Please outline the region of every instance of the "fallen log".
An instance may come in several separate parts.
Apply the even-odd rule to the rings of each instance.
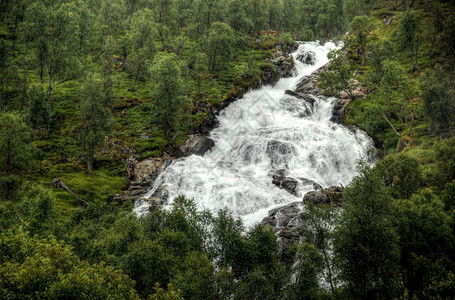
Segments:
[[[54,188],[59,189],[57,188],[62,188],[62,189],[76,197],[81,206],[86,207],[88,207],[88,202],[82,199],[69,188],[64,184],[61,178],[56,178],[52,180],[52,184]]]

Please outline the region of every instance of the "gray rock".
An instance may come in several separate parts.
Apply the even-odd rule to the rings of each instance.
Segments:
[[[282,167],[288,168],[287,163],[289,161],[295,150],[292,146],[286,143],[280,141],[274,140],[270,140],[267,145],[266,153],[271,160],[271,164],[273,168],[278,167],[284,168]]]
[[[297,98],[301,100],[303,100],[313,105],[315,101],[315,100],[311,95],[307,94],[299,93],[294,91],[288,90],[286,90],[285,93],[286,94]]]
[[[315,181],[304,178],[298,178],[302,183],[302,185],[308,186],[306,185],[311,185],[315,191],[322,191],[323,189],[323,187]]]
[[[189,156],[194,154],[195,155],[202,156],[208,151],[215,145],[215,142],[210,138],[206,136],[202,135],[190,135],[184,145],[180,147],[180,150],[182,154],[182,156]]]
[[[333,186],[319,191],[311,191],[305,194],[303,201],[305,203],[312,203],[316,205],[328,205],[330,204],[341,208],[343,200],[343,193],[344,187]]]
[[[320,95],[326,95],[326,93],[323,89],[319,88],[317,83],[320,73],[323,72],[327,71],[330,65],[330,63],[327,64],[311,74],[312,75],[305,76],[303,77],[295,90],[295,92],[303,94]]]
[[[307,192],[304,197],[303,200],[304,203],[312,203],[316,205],[325,204],[329,204],[329,202],[327,196],[321,191],[309,191],[311,192]]]
[[[305,64],[313,65],[315,64],[316,54],[314,51],[306,51],[297,55],[296,59],[301,62]]]
[[[298,182],[296,179],[289,177],[278,177],[276,178],[271,182],[280,188],[285,190],[289,193],[297,196],[297,190]]]
[[[284,54],[282,53],[284,52],[276,52],[274,58],[270,61],[278,67],[279,71],[281,77],[289,77],[292,73],[293,67],[294,69],[294,59],[292,55]]]
[[[263,219],[262,224],[267,225],[274,227],[275,231],[279,231],[279,229],[286,227],[290,227],[294,228],[299,226],[301,222],[295,218],[300,218],[300,214],[302,211],[302,206],[301,202],[296,202],[282,207],[280,207],[272,210],[268,212],[268,217]]]
[[[153,182],[164,169],[170,161],[164,158],[150,158],[138,163],[134,167],[134,182],[142,182],[144,181]]]
[[[303,207],[302,202],[297,202],[269,211],[268,217],[263,219],[262,224],[272,226],[278,237],[279,242],[280,246],[280,254],[286,253],[290,246],[294,243],[298,243],[300,239],[299,228],[303,224],[303,220],[301,214]]]

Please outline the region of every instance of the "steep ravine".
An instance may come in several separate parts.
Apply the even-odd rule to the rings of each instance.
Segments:
[[[270,210],[296,202],[302,202],[303,195],[312,190],[348,184],[356,174],[356,161],[361,158],[367,158],[373,146],[371,139],[363,132],[334,122],[334,112],[340,100],[320,95],[315,85],[312,73],[328,63],[327,53],[336,46],[332,43],[326,43],[323,47],[317,43],[304,43],[292,54],[295,61],[294,76],[282,79],[274,86],[266,86],[246,93],[243,98],[231,104],[219,113],[217,120],[218,126],[210,134],[213,144],[207,146],[211,149],[202,156],[194,155],[174,160],[166,165],[150,187],[148,193],[135,203],[135,212],[139,215],[145,214],[153,204],[170,204],[176,196],[181,195],[194,199],[198,207],[215,211],[226,208],[242,218],[247,226],[261,221]],[[138,190],[145,188],[139,183]]]

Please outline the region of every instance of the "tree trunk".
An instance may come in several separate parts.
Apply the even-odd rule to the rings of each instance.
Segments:
[[[415,70],[419,69],[418,68],[418,58],[419,42],[419,38],[417,38],[416,43],[416,47],[415,62]]]
[[[88,174],[92,175],[90,174],[92,174],[93,163],[93,159],[90,157],[88,157],[87,160],[87,170]]]
[[[410,44],[411,56],[411,71],[414,71],[414,46],[411,42]]]
[[[22,106],[24,107],[26,103],[25,104],[25,99],[28,87],[28,46],[28,41],[26,41],[25,44],[25,48],[24,63],[23,61],[24,68],[23,91],[23,95]]]
[[[137,68],[137,71],[135,77],[133,81],[133,83],[132,87],[130,91],[133,92],[135,92],[135,85],[138,78],[140,74],[141,67],[140,63]]]
[[[84,207],[88,207],[89,203],[82,199],[73,192],[65,185],[61,179],[62,178],[56,178],[52,180],[52,184],[54,187],[55,188],[61,188],[67,192],[75,196],[78,200],[80,204]]]

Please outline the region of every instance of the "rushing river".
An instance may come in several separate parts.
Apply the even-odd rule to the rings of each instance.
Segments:
[[[328,62],[327,53],[336,46],[331,42],[322,46],[317,43],[304,43],[292,54],[295,58],[301,53],[311,51],[315,53],[315,64],[308,65],[295,60],[294,77],[281,79],[275,86],[266,86],[248,93],[241,99],[235,102],[222,111],[218,118],[219,126],[211,132],[211,137],[215,142],[215,146],[202,157],[194,155],[174,161],[157,179],[145,198],[150,197],[157,188],[164,185],[168,189],[170,204],[175,196],[182,195],[193,199],[199,208],[208,209],[215,212],[226,207],[244,220],[246,227],[259,222],[266,216],[268,211],[279,206],[302,200],[305,193],[315,188],[306,179],[314,181],[325,187],[342,184],[346,186],[356,174],[356,162],[361,158],[368,157],[368,151],[373,147],[370,139],[365,133],[331,122],[332,110],[336,102],[336,98],[317,97],[313,107],[307,102],[286,94],[285,90],[294,90],[303,77],[310,74]],[[298,183],[294,196],[273,184],[272,173],[278,170],[285,170],[286,176],[297,179]],[[149,205],[146,201],[136,201],[135,212],[139,215],[147,213]]]

